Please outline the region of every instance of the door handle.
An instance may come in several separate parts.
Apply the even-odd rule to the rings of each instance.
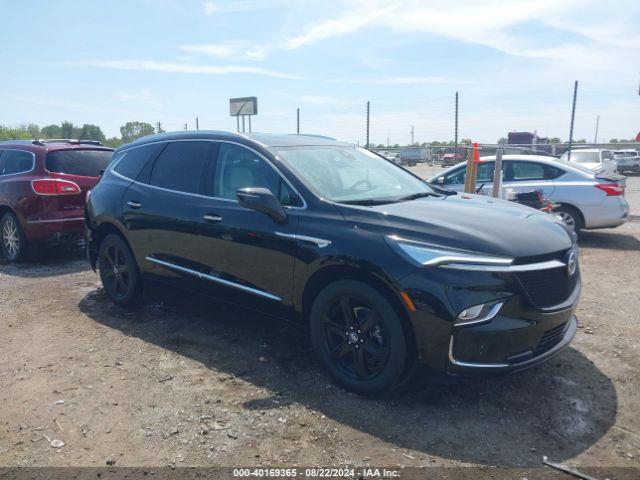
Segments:
[[[142,207],[142,204],[136,201],[127,201],[127,205],[134,209],[138,209]]]
[[[213,222],[211,223],[220,222],[222,219],[222,217],[218,215],[214,214],[205,214],[203,217],[204,220],[208,222]]]

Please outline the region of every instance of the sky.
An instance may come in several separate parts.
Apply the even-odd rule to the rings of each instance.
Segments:
[[[164,130],[195,129],[196,116],[201,129],[236,130],[236,120],[229,116],[229,97],[258,96],[258,115],[253,118],[253,132],[296,133],[296,108],[300,108],[300,133],[322,134],[364,145],[366,101],[371,103],[371,143],[408,144],[413,126],[415,142],[452,140],[454,136],[454,97],[459,91],[459,137],[489,144],[511,131],[536,131],[539,135],[568,139],[574,81],[579,80],[574,138],[593,141],[599,114],[599,140],[634,137],[640,130],[640,2],[636,0],[513,0],[509,1],[471,0],[134,0],[90,1],[0,0],[0,124],[92,123],[100,125],[107,136],[119,136],[119,127],[127,121],[161,122]]]

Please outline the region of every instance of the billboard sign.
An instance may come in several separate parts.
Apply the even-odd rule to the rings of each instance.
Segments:
[[[245,97],[241,98],[230,98],[230,116],[234,116],[255,115],[257,114],[257,97]]]

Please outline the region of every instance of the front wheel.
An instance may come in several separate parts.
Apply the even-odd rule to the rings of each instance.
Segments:
[[[141,298],[142,290],[142,281],[138,266],[132,253],[127,244],[121,236],[114,234],[108,234],[100,244],[98,259],[99,272],[104,290],[112,301],[118,305],[125,307],[135,306]]]
[[[316,298],[311,311],[310,326],[311,341],[320,360],[334,379],[345,388],[362,395],[374,396],[388,392],[402,380],[408,360],[407,340],[398,314],[384,296],[368,285],[357,281],[346,280],[333,283],[323,289]]]
[[[25,257],[27,250],[27,242],[26,237],[17,217],[10,212],[3,215],[0,221],[0,247],[6,259],[11,262],[19,261]]]

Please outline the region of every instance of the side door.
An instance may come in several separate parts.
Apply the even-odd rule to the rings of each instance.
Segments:
[[[212,295],[259,308],[277,306],[277,308],[290,306],[292,302],[293,272],[295,255],[297,250],[295,236],[298,224],[298,210],[305,207],[303,199],[264,156],[245,146],[233,143],[220,142],[216,159],[208,179],[207,193],[209,197],[203,200],[200,219],[200,262],[206,266],[207,274],[204,278]],[[281,224],[277,223],[270,217],[263,213],[242,207],[237,201],[236,190],[247,187],[267,187],[279,200],[287,212],[287,220]]]
[[[217,145],[213,142],[184,140],[166,143],[155,159],[145,166],[135,181],[131,183],[123,197],[123,216],[127,224],[129,237],[142,270],[162,280],[180,280],[184,278],[193,279],[184,269],[197,270],[199,242],[198,232],[201,215],[200,209],[203,199],[204,181],[210,159]]]
[[[616,170],[617,166],[612,153],[610,150],[601,150],[601,164],[605,172],[613,174]]]
[[[488,162],[483,162],[478,165],[476,188],[479,194],[487,195],[491,195],[493,183],[493,175],[495,167],[495,161],[486,161]],[[438,178],[438,179],[443,178],[442,183],[436,181],[436,184],[448,189],[459,192],[463,192],[464,190],[466,175],[466,166],[461,166]]]
[[[559,174],[559,170],[542,163],[524,160],[508,160],[504,162],[504,175],[503,190],[510,190],[516,193],[530,192],[536,190],[540,190],[543,197],[548,199],[552,196],[555,189],[555,185],[553,181]]]

